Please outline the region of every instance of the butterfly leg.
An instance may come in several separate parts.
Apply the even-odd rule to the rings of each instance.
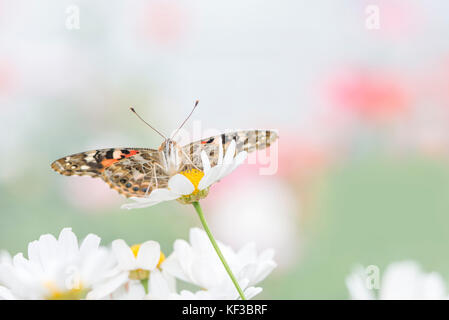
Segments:
[[[189,163],[190,161],[190,164],[198,170],[200,170],[193,162],[190,158],[185,152],[184,149],[181,148],[181,150],[183,154],[187,160]]]
[[[150,172],[151,174],[151,169],[145,168],[145,164],[143,163],[139,164],[141,165],[142,172],[144,173],[142,177],[141,176],[142,183],[141,183],[142,185],[145,180],[145,176],[147,176]],[[145,197],[147,197],[150,190],[151,181],[151,179],[146,187],[146,190],[144,196]]]
[[[156,190],[158,187],[158,180],[156,166],[159,166],[162,170],[162,166],[158,164],[155,164],[153,167],[153,176],[155,180]]]

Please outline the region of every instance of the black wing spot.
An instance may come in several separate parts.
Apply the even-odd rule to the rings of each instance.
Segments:
[[[269,141],[271,137],[271,131],[268,131],[267,129],[266,134],[266,140]]]
[[[105,155],[105,158],[108,159],[113,159],[113,157],[114,149],[111,149],[107,151]]]
[[[100,151],[96,151],[95,155],[93,157],[98,163],[102,161],[102,157],[100,153]]]

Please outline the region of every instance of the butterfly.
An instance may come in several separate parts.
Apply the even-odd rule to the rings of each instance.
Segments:
[[[144,122],[165,139],[158,149],[140,148],[110,148],[87,151],[67,156],[54,161],[51,165],[52,169],[63,175],[69,176],[73,175],[86,176],[103,179],[110,187],[126,197],[146,197],[155,189],[168,187],[168,180],[174,175],[187,170],[195,169],[203,171],[203,163],[201,157],[203,150],[208,157],[212,167],[217,165],[220,147],[225,153],[230,144],[234,139],[236,146],[236,154],[242,151],[251,152],[269,147],[278,137],[277,133],[272,130],[246,130],[227,133],[210,137],[181,146],[172,139],[191,115],[198,104],[197,100],[194,107],[186,119],[171,138],[167,138],[146,122],[131,108],[134,113]]]

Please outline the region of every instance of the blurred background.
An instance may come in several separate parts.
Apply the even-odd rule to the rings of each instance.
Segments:
[[[159,241],[167,254],[176,238],[188,238],[188,228],[201,225],[192,207],[172,202],[141,210],[123,211],[119,205],[128,202],[99,179],[61,176],[51,170],[50,163],[60,157],[87,150],[112,147],[158,147],[162,139],[128,111],[131,104],[148,121],[164,133],[173,132],[190,111],[196,98],[201,104],[183,132],[252,128],[267,128],[279,130],[278,169],[275,175],[261,175],[257,164],[245,164],[213,188],[202,204],[217,238],[237,248],[253,240],[260,249],[274,247],[279,268],[262,283],[264,290],[259,299],[345,299],[349,297],[344,280],[355,264],[386,266],[390,262],[413,258],[429,271],[439,271],[449,282],[449,41],[448,2],[443,0],[299,1],[214,1],[198,0],[104,1],[70,0],[50,1],[0,0],[0,233],[0,247],[14,253],[26,250],[27,243],[46,233],[58,234],[63,227],[70,226],[80,238],[92,232],[102,237],[104,246],[120,237],[132,244],[151,239]]]

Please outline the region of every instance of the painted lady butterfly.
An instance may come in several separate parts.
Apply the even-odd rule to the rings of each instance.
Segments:
[[[112,188],[127,197],[146,197],[154,190],[160,188],[167,188],[168,180],[177,173],[192,169],[204,170],[201,158],[201,152],[204,151],[209,158],[212,167],[217,164],[220,144],[222,144],[225,153],[231,141],[235,139],[236,147],[236,154],[242,151],[250,152],[268,147],[279,137],[275,131],[267,130],[247,130],[221,134],[188,144],[182,147],[170,138],[166,138],[161,134],[165,140],[157,150],[145,148],[115,148],[94,150],[70,155],[54,161],[51,166],[55,171],[63,175],[84,175],[101,178]],[[183,123],[184,124],[193,112],[193,110]],[[156,132],[161,133],[152,127]]]

